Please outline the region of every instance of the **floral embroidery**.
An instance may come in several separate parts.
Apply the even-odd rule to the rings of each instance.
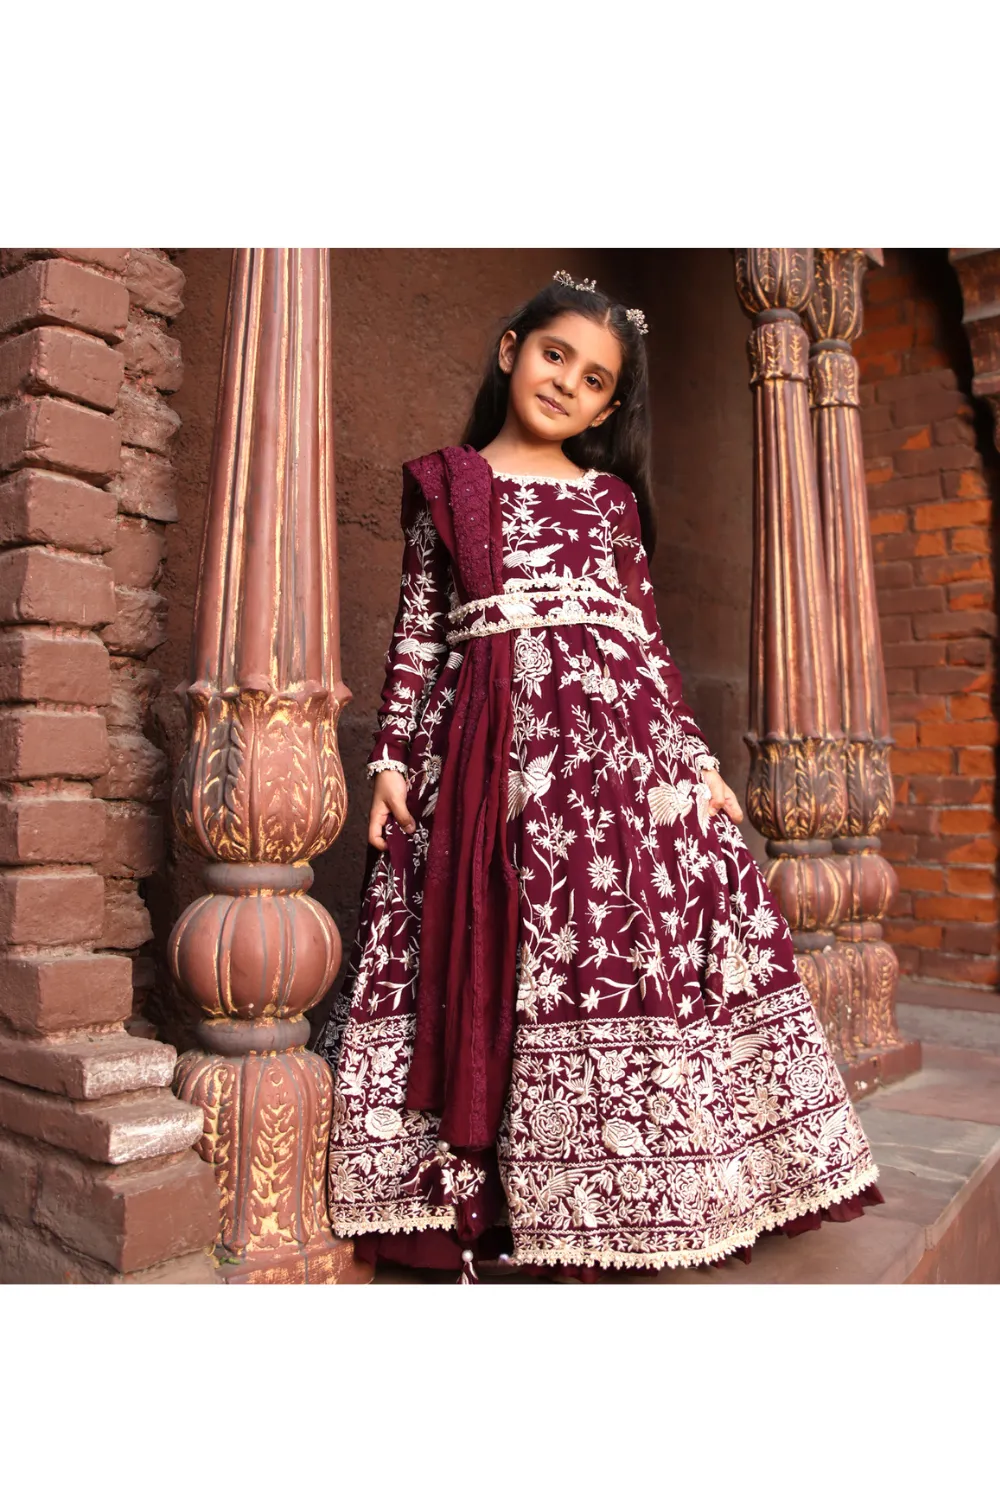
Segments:
[[[795,966],[790,934],[737,826],[713,811],[701,771],[716,764],[680,692],[678,674],[661,639],[634,497],[620,480],[594,473],[569,482],[500,476],[505,551],[504,594],[458,606],[446,555],[425,511],[407,517],[400,605],[387,664],[379,731],[369,764],[405,770],[416,831],[408,837],[390,820],[386,848],[374,863],[336,1016],[319,1044],[336,1072],[330,1159],[330,1211],[338,1234],[447,1227],[455,1222],[455,1205],[481,1187],[481,1171],[440,1139],[437,1117],[405,1108],[406,1081],[412,1050],[424,865],[462,654],[457,636],[514,630],[507,836],[519,884],[515,1058],[497,1154],[517,1259],[526,1262],[658,1267],[706,1262],[751,1242],[761,1231],[849,1196],[876,1179],[877,1170]]]

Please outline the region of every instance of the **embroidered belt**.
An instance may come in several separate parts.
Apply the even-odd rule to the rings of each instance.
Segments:
[[[645,626],[639,609],[588,578],[564,578],[550,584],[518,581],[509,585],[503,593],[473,599],[448,612],[447,621],[458,627],[445,634],[448,645],[471,638],[520,629],[584,623],[617,630],[634,640],[646,642],[652,639]]]

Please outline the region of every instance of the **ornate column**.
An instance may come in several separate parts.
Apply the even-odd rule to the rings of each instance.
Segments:
[[[362,1280],[371,1274],[353,1261],[351,1246],[332,1237],[326,1211],[325,1176],[332,1089],[327,1063],[304,1049],[310,1027],[303,1014],[321,998],[338,970],[342,946],[331,916],[306,894],[313,880],[308,860],[328,847],[342,827],[347,799],[336,739],[338,713],[351,696],[340,677],[329,357],[329,256],[320,250],[237,250],[234,255],[194,633],[191,681],[182,688],[189,710],[190,743],[174,789],[174,820],[186,841],[211,859],[204,876],[209,892],[183,912],[170,937],[169,954],[176,982],[204,1011],[196,1035],[206,1050],[181,1057],[175,1080],[176,1093],[204,1109],[205,1129],[198,1150],[214,1166],[223,1197],[218,1256],[226,1280],[284,1282]]]
[[[814,292],[813,252],[809,249],[747,249],[735,251],[737,289],[745,310],[755,319],[748,346],[754,407],[754,547],[751,633],[748,813],[768,842],[765,875],[792,930],[798,966],[838,1059],[844,1063],[853,1033],[843,962],[833,933],[842,920],[844,892],[840,862],[833,857],[833,842],[845,819],[847,801],[840,708],[835,683],[833,635],[808,399],[808,337],[799,316]]]
[[[915,1070],[920,1064],[920,1043],[902,1043],[895,1022],[895,995],[899,965],[892,947],[882,939],[882,921],[899,886],[894,869],[881,854],[879,836],[892,814],[893,788],[889,761],[891,734],[873,569],[860,422],[859,371],[849,345],[862,329],[862,283],[869,258],[879,264],[880,251],[819,249],[814,252],[814,290],[805,310],[812,337],[809,368],[819,499],[832,618],[832,654],[840,724],[844,731],[846,805],[832,844],[843,879],[843,910],[835,929],[846,989],[838,1007],[846,1028],[840,1039],[852,1083],[859,1090]]]

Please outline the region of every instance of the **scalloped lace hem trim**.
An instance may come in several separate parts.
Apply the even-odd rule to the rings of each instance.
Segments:
[[[586,1245],[575,1246],[568,1241],[555,1246],[519,1248],[516,1228],[514,1232],[515,1250],[508,1267],[527,1264],[596,1266],[603,1269],[671,1269],[692,1267],[721,1259],[737,1250],[751,1246],[761,1234],[801,1216],[838,1203],[878,1181],[879,1169],[875,1162],[855,1172],[843,1182],[811,1194],[802,1194],[784,1201],[780,1207],[752,1219],[750,1223],[709,1244],[695,1249],[634,1252]],[[335,1233],[343,1238],[364,1234],[410,1233],[433,1228],[447,1229],[455,1226],[455,1211],[448,1206],[432,1207],[417,1205],[404,1213],[396,1205],[386,1205],[386,1211],[379,1215],[374,1212],[365,1220],[337,1217],[331,1222]]]
[[[811,1194],[802,1194],[784,1201],[778,1208],[754,1218],[750,1223],[710,1244],[695,1249],[631,1252],[585,1245],[575,1246],[570,1241],[551,1247],[519,1248],[517,1230],[514,1231],[515,1251],[510,1263],[512,1267],[524,1264],[597,1266],[604,1269],[670,1269],[691,1267],[721,1259],[737,1250],[751,1246],[760,1235],[803,1215],[832,1205],[854,1195],[877,1180],[880,1168],[873,1161],[869,1166],[854,1173],[842,1183]]]
[[[382,1213],[374,1207],[365,1219],[351,1219],[345,1216],[331,1216],[331,1226],[335,1234],[341,1237],[352,1237],[364,1234],[382,1234],[409,1233],[429,1229],[449,1229],[456,1225],[455,1209],[447,1205],[435,1206],[417,1204],[402,1213],[396,1205],[386,1204]]]

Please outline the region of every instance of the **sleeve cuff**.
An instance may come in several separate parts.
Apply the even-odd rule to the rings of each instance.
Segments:
[[[404,761],[390,757],[387,748],[383,748],[379,757],[368,762],[366,766],[366,773],[369,780],[374,779],[375,775],[380,771],[388,769],[396,770],[405,776],[408,775],[408,767]]]

